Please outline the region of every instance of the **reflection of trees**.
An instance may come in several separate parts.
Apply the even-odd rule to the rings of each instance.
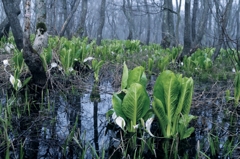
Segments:
[[[40,107],[41,103],[41,94],[35,94],[35,96],[32,96],[32,99],[28,98],[33,102],[30,102],[30,110],[29,117],[26,113],[22,114],[22,116],[20,120],[20,133],[24,135],[23,136],[21,142],[24,143],[24,157],[27,158],[36,158],[34,157],[38,156],[39,146],[39,130],[41,130],[41,126],[42,126],[41,122],[42,122],[40,117],[39,116]]]
[[[93,124],[94,128],[94,137],[95,149],[98,156],[99,154],[99,145],[98,140],[99,136],[98,131],[98,103],[100,100],[99,85],[99,83],[98,82],[94,82],[94,87],[93,85],[92,91],[90,97],[94,107],[93,108],[93,113],[94,113],[93,117],[94,125]]]
[[[81,98],[77,95],[69,95],[69,102],[70,106],[74,108],[75,109],[70,109],[68,115],[69,113],[69,122],[70,120],[69,132],[71,132],[74,127],[74,126],[77,121],[77,124],[75,132],[77,132],[77,128],[78,129],[80,134],[81,132]],[[72,142],[69,146],[69,151],[67,157],[70,158],[74,158],[74,156],[79,156],[79,154],[77,153],[81,152],[81,149],[77,146],[75,145],[73,140],[70,142]]]

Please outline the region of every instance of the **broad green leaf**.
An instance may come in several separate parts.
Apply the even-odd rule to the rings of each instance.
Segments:
[[[176,109],[178,101],[180,88],[179,82],[177,78],[174,73],[168,70],[163,72],[162,72],[159,77],[158,77],[154,86],[154,88],[153,95],[161,101],[164,106],[166,114],[167,114],[168,118],[172,118],[173,115]]]
[[[144,86],[145,89],[147,85],[147,77],[145,73],[144,71],[140,80],[140,84]]]
[[[120,116],[126,120],[126,118],[122,110],[122,100],[118,97],[116,93],[114,93],[112,98],[112,102],[113,108],[117,116]]]
[[[144,70],[145,69],[141,66],[137,66],[139,67],[135,67],[133,70],[129,71],[128,79],[127,84],[128,89],[131,85],[131,84],[136,83],[140,83],[141,85],[141,80]]]
[[[123,72],[121,84],[121,89],[125,89],[127,87],[128,75],[128,69],[126,64],[124,61],[123,68]]]
[[[181,103],[183,104],[182,107],[182,111],[181,111],[183,115],[187,115],[189,114],[192,102],[193,88],[193,79],[191,78],[186,78],[185,76],[184,80],[185,82],[183,85],[182,83],[182,87],[180,95],[180,100],[184,101]]]
[[[130,87],[128,91],[123,100],[122,106],[122,110],[126,117],[131,120],[132,124],[131,124],[132,126],[137,124],[137,121],[144,116],[147,112],[150,106],[150,100],[147,93],[145,89],[141,84],[137,83],[133,83]]]
[[[190,109],[192,101],[193,86],[193,82],[192,78],[188,78],[184,77],[186,78],[179,77],[179,82],[181,83],[181,87],[179,99],[178,103],[177,108],[174,115],[174,119],[175,121],[177,117],[180,113],[185,114],[189,114]]]
[[[168,70],[163,72],[162,72],[157,79],[155,84],[153,93],[154,97],[160,100],[163,106],[167,119],[167,128],[166,128],[162,131],[166,131],[165,136],[165,137],[169,137],[175,133],[176,129],[176,125],[177,125],[175,120],[174,114],[176,110],[179,98],[180,87],[180,83],[178,79],[181,77],[179,76],[176,77],[174,73]],[[162,122],[160,121],[159,121],[160,123]]]
[[[164,106],[160,100],[155,97],[154,96],[153,105],[152,103],[153,110],[158,119],[162,132],[165,138],[166,137],[167,137],[166,127],[168,122],[168,119],[165,111]]]

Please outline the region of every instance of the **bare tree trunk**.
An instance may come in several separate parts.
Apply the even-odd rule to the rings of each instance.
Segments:
[[[132,40],[135,35],[135,29],[134,31],[135,26],[134,28],[134,23],[132,15],[132,8],[131,4],[129,0],[127,0],[127,7],[126,4],[126,0],[123,0],[123,6],[122,6],[125,17],[126,16],[128,23],[129,29],[129,33],[127,38],[128,40]]]
[[[86,24],[87,9],[88,7],[88,0],[82,0],[81,10],[81,14],[79,27],[78,31],[77,31],[81,39],[82,37],[83,39],[84,33],[85,35],[87,31],[85,30]]]
[[[237,49],[235,50],[240,51],[240,4],[238,4],[238,8],[236,16],[237,26],[237,32],[236,36],[237,42]]]
[[[147,30],[146,43],[148,46],[150,39],[150,28],[151,18],[150,20],[151,16],[150,18],[149,8],[147,2],[147,0],[144,0],[145,8],[146,6],[147,18]]]
[[[221,48],[224,41],[224,35],[228,34],[226,33],[226,29],[228,22],[229,17],[231,13],[231,11],[233,0],[229,0],[224,11],[221,12],[220,10],[219,3],[221,2],[214,0],[216,6],[216,10],[219,10],[219,15],[216,16],[220,19],[218,19],[219,30],[219,34],[217,46],[212,57],[212,61],[214,61],[217,57],[219,54]]]
[[[190,20],[191,20],[190,12],[190,8],[191,4],[190,1],[192,0],[185,0],[185,20],[184,35],[184,45],[183,50],[179,57],[178,56],[178,61],[182,61],[184,56],[189,54],[191,47],[191,24]]]
[[[203,37],[207,24],[208,17],[209,13],[209,7],[207,3],[209,2],[207,0],[203,0],[204,5],[203,14],[202,12],[201,22],[200,20],[198,27],[199,25],[197,32],[194,33],[195,35],[191,37],[194,37],[193,41],[194,41],[192,45],[191,54],[195,52],[199,46]]]
[[[6,14],[11,28],[17,48],[20,50],[23,48],[23,40],[22,42],[23,36],[23,32],[21,28],[20,21],[19,23],[18,15],[20,14],[20,10],[19,6],[20,0],[17,1],[13,0],[2,0],[2,1],[4,8]]]
[[[173,13],[177,13],[173,11],[173,7],[172,2],[171,0],[164,0],[164,5],[163,9],[164,9],[163,13],[162,30],[162,40],[161,45],[163,48],[167,48],[171,46],[175,45],[176,41],[175,40],[174,25],[173,20]]]
[[[0,40],[4,35],[7,39],[8,37],[10,28],[10,24],[7,16],[2,23],[0,25],[0,32],[1,30],[0,35]],[[15,7],[19,9],[15,10],[17,11],[17,15],[19,15],[21,13],[20,10],[19,6],[21,1],[22,0],[16,0],[14,3]]]
[[[196,22],[197,18],[198,4],[198,0],[194,0],[192,11],[192,40],[195,40],[196,34]]]
[[[14,1],[15,0],[3,0],[2,3],[3,1],[4,8],[11,27],[14,38],[18,49],[21,50],[23,49],[23,55],[25,62],[27,65],[32,75],[32,77],[33,83],[39,86],[44,86],[46,83],[47,79],[43,65],[40,57],[33,49],[31,45],[30,38],[30,18],[31,14],[28,12],[25,13],[26,23],[24,30],[26,32],[23,39],[23,32],[19,20],[17,16],[19,13],[20,9],[19,8],[19,4],[18,7]],[[26,6],[30,5],[30,1],[26,1]]]
[[[97,30],[97,39],[96,44],[99,45],[101,44],[102,36],[102,31],[104,26],[105,18],[105,12],[106,4],[106,0],[102,0],[101,4],[100,13],[100,22],[99,26]]]
[[[10,26],[10,22],[9,24],[8,18],[3,19],[5,20],[0,24],[0,32],[1,30],[0,35],[0,40],[4,35],[7,39],[9,35]]]
[[[65,21],[63,25],[59,34],[61,36],[63,36],[67,26],[73,15],[77,9],[79,5],[80,1],[81,0],[76,0],[74,4],[74,8],[73,9]]]
[[[207,28],[208,34],[212,33],[212,10],[213,4],[212,3],[214,2],[208,2],[208,4],[210,16],[208,16],[208,30]],[[213,46],[213,42],[212,39],[208,38],[208,44],[207,42],[208,47],[212,47]]]
[[[30,10],[31,2],[30,0],[26,0],[25,11],[25,24],[24,28],[23,47],[23,55],[25,62],[27,65],[32,75],[32,79],[34,84],[38,84],[37,85],[42,87],[46,85],[47,79],[46,73],[44,69],[42,61],[39,55],[35,51],[32,47],[30,39],[30,24],[31,14]]]
[[[180,44],[179,43],[179,27],[181,19],[180,10],[181,12],[181,6],[182,0],[179,1],[179,5],[178,2],[178,0],[176,0],[177,12],[177,16],[176,31],[176,38],[175,36],[176,41],[176,45]]]
[[[43,22],[41,23],[46,23],[46,0],[36,0],[36,5],[37,10],[36,13],[37,11],[36,15],[37,19],[37,24]]]
[[[169,0],[168,3],[169,10],[168,15],[168,24],[170,36],[171,41],[170,42],[170,47],[175,46],[176,42],[174,28],[174,24],[173,15],[177,13],[173,11],[173,7],[172,0]]]

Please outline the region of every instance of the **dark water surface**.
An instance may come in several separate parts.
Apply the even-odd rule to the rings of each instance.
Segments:
[[[107,122],[106,117],[106,113],[112,106],[111,102],[113,90],[110,82],[104,82],[99,87],[99,93],[100,97],[93,98],[91,86],[86,93],[51,93],[44,98],[44,105],[39,114],[29,120],[25,120],[21,118],[17,122],[22,123],[22,121],[28,121],[27,128],[18,130],[17,133],[13,130],[9,135],[13,145],[15,145],[15,149],[11,148],[11,158],[20,158],[20,144],[24,145],[26,158],[39,158],[43,159],[48,158],[95,158],[102,155],[103,152],[105,156],[110,156],[107,150],[113,139],[110,131],[106,136],[105,134]],[[226,103],[225,96],[225,90],[231,89],[232,85],[227,83],[220,83],[221,86],[214,84],[206,86],[199,85],[195,88],[191,114],[199,117],[190,124],[195,128],[195,132],[188,141],[191,147],[186,147],[185,152],[195,150],[193,155],[188,158],[194,158],[198,155],[201,158],[225,158],[236,158],[240,155],[239,136],[239,126],[240,122],[239,117],[240,112],[238,108],[233,107],[233,102]],[[5,151],[6,145],[0,145],[0,158],[5,158]],[[2,92],[1,104],[4,108],[7,100],[5,92]],[[16,142],[21,140],[21,143]]]

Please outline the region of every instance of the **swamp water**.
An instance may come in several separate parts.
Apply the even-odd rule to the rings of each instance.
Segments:
[[[44,98],[44,106],[48,113],[41,112],[26,122],[30,122],[25,130],[18,130],[17,134],[13,128],[11,133],[8,133],[10,142],[10,158],[20,158],[20,155],[43,159],[48,158],[98,158],[102,158],[102,154],[106,158],[112,155],[108,152],[108,148],[114,140],[118,143],[118,139],[113,138],[114,134],[109,131],[107,135],[105,134],[107,123],[106,116],[106,112],[112,108],[112,94],[114,91],[110,82],[105,82],[99,86],[100,98],[93,99],[91,95],[91,91],[77,95],[73,93],[64,94],[60,93],[50,94]],[[191,114],[198,117],[191,124],[195,129],[195,133],[180,146],[186,145],[186,147],[181,147],[181,151],[186,151],[183,153],[188,153],[188,158],[214,158],[237,158],[240,156],[239,135],[239,126],[240,122],[239,117],[240,110],[232,106],[234,102],[226,103],[225,98],[225,91],[232,88],[232,84],[224,82],[209,84],[201,84],[195,86],[192,106],[191,110]],[[5,158],[7,145],[0,144],[0,158]],[[1,107],[6,106],[6,94],[3,92],[1,96]],[[1,138],[5,135],[1,134]],[[24,118],[19,119],[24,121]],[[0,143],[5,143],[1,141]]]

